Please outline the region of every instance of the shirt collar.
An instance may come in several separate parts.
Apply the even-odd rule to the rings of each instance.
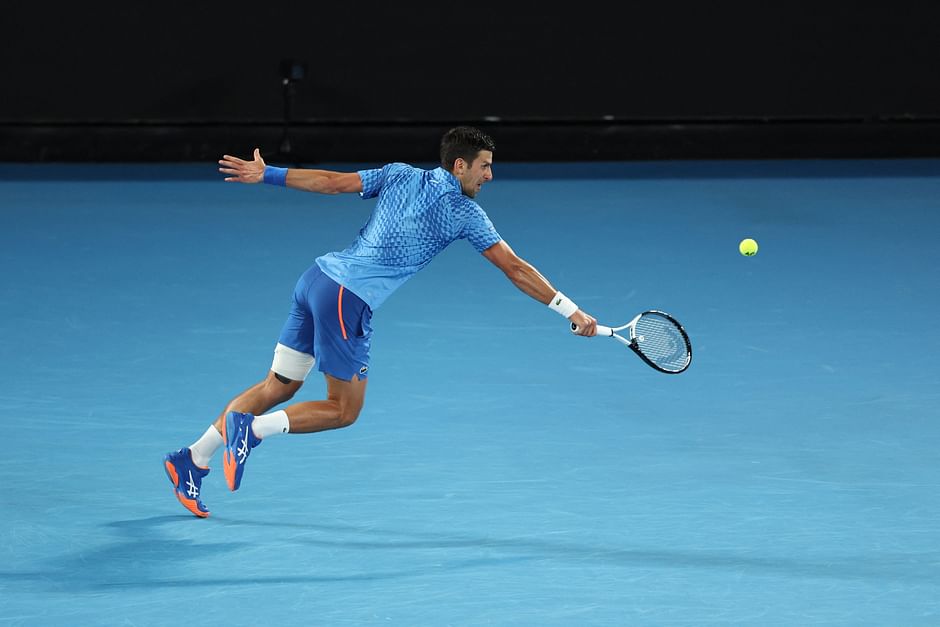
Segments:
[[[435,171],[435,175],[437,179],[450,185],[456,191],[462,194],[463,192],[460,182],[451,172],[442,167],[438,167]]]

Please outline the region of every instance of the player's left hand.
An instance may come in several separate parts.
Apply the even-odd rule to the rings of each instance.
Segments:
[[[597,323],[596,319],[579,309],[567,319],[576,326],[577,331],[573,331],[578,335],[589,337],[596,335],[596,329]]]
[[[234,156],[226,155],[219,161],[220,166],[219,171],[224,174],[228,175],[224,180],[227,182],[258,183],[262,182],[266,164],[261,156],[259,148],[255,148],[253,155],[254,157],[253,161],[247,161]]]

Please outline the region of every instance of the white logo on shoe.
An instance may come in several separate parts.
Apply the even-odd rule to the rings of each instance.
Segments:
[[[188,471],[189,479],[186,483],[187,489],[187,495],[192,499],[198,498],[199,494],[199,489],[193,479],[191,471]]]
[[[237,448],[236,453],[238,457],[238,465],[244,464],[247,458],[249,452],[248,439],[248,433],[246,429],[243,439],[239,440],[239,445]]]

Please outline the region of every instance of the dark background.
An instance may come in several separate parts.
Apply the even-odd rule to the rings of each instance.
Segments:
[[[0,102],[0,159],[7,161],[198,161],[260,145],[265,153],[301,161],[370,160],[433,160],[440,131],[458,122],[479,125],[494,133],[500,160],[556,160],[801,157],[923,157],[940,155],[939,3],[703,3],[683,2],[626,2],[606,10],[597,4],[548,8],[542,4],[407,4],[239,3],[219,5],[72,3],[54,9],[42,3],[18,3],[4,7],[0,64],[3,92]],[[284,69],[304,67],[303,78],[284,85]]]

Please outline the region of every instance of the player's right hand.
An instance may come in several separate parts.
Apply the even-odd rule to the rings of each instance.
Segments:
[[[261,156],[259,148],[255,148],[253,154],[254,158],[253,161],[248,161],[229,155],[224,155],[219,162],[220,166],[219,171],[227,176],[224,180],[227,182],[258,183],[262,182],[266,164]]]
[[[589,337],[596,335],[596,328],[597,324],[596,319],[579,309],[567,319],[575,326],[574,334]]]

